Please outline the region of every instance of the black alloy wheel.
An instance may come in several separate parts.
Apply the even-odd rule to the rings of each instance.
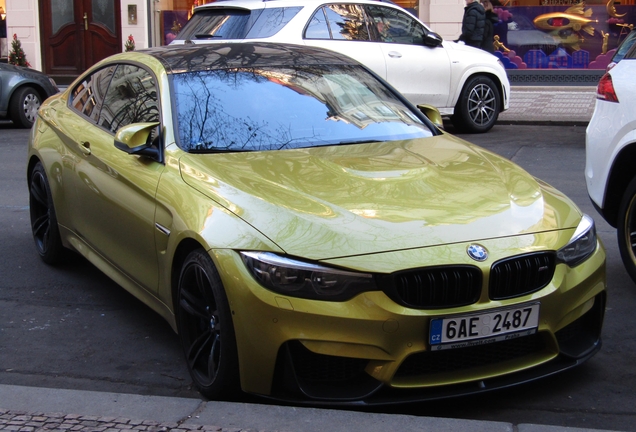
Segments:
[[[9,109],[10,109],[10,117],[16,126],[24,128],[31,128],[37,118],[37,114],[41,104],[41,97],[37,91],[33,88],[28,86],[17,89],[11,98]]]
[[[176,313],[179,334],[190,374],[199,391],[208,399],[226,399],[234,397],[240,388],[239,380],[238,357],[231,313],[226,295],[219,275],[210,257],[202,249],[191,252],[183,263],[178,284],[177,307]]]
[[[486,132],[492,128],[497,120],[500,110],[499,102],[500,98],[499,89],[489,77],[483,76],[478,76],[469,79],[463,90],[455,108],[455,113],[451,119],[454,126],[461,131],[473,133],[482,133]]]
[[[623,195],[619,209],[617,224],[617,236],[619,249],[623,263],[628,273],[634,282],[636,282],[636,177],[630,183]]]
[[[57,264],[63,260],[64,256],[64,248],[62,244],[50,187],[43,165],[39,161],[33,168],[31,172],[29,184],[29,204],[32,233],[38,253],[43,261],[48,264]]]

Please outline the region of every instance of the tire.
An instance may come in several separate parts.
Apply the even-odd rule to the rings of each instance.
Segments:
[[[204,250],[195,250],[188,255],[181,268],[177,290],[176,314],[178,330],[188,369],[194,383],[202,395],[209,399],[231,399],[239,393],[240,387],[237,348],[229,304],[219,275],[212,261]]]
[[[33,168],[31,172],[29,184],[29,203],[32,234],[35,242],[36,248],[42,260],[46,263],[52,265],[58,264],[65,260],[66,250],[63,246],[61,239],[55,211],[50,187],[46,173],[42,165],[39,161]]]
[[[617,222],[617,237],[620,254],[626,269],[633,281],[636,282],[636,177],[629,184],[623,196],[620,204]]]
[[[32,87],[27,86],[17,89],[11,98],[9,109],[11,119],[16,126],[24,128],[31,128],[37,117],[37,113],[42,101],[39,93]]]
[[[478,133],[482,133],[486,132],[492,128],[497,120],[500,110],[500,96],[499,89],[491,79],[485,76],[477,76],[469,79],[462,92],[455,107],[455,114],[450,118],[455,128],[463,132]]]

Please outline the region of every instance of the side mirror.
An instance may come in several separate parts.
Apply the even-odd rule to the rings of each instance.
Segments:
[[[443,38],[438,34],[434,32],[428,32],[430,33],[425,34],[423,39],[423,43],[425,46],[432,47],[432,48],[437,47],[441,45],[443,41]]]
[[[416,107],[437,127],[443,130],[444,128],[442,117],[438,109],[430,105],[421,104]]]
[[[135,123],[124,126],[116,132],[114,145],[117,148],[129,154],[149,157],[159,161],[160,159],[160,154],[159,150],[149,139],[153,130],[159,126],[160,122],[146,122],[142,123]]]

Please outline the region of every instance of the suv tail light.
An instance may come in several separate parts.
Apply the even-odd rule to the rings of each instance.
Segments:
[[[618,103],[619,101],[614,88],[611,76],[609,73],[605,73],[600,80],[597,89],[597,99],[606,100],[604,101],[614,102]]]

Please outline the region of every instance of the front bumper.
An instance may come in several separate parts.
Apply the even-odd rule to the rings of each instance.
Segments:
[[[399,388],[373,380],[364,371],[365,361],[314,354],[291,342],[284,346],[277,366],[271,398],[297,404],[332,406],[354,406],[383,405],[434,400],[463,396],[505,388],[529,382],[558,373],[582,364],[601,349],[600,331],[605,304],[605,292],[597,296],[593,309],[577,320],[555,334],[561,350],[557,356],[548,361],[520,371],[452,384],[431,387],[409,388]],[[553,342],[547,334],[541,333],[517,339],[510,343],[504,342],[483,346],[479,349],[471,348],[437,352],[430,351],[409,356],[399,368],[394,382],[420,376],[417,372],[431,371],[431,366],[441,366],[452,374],[454,370],[459,376],[473,368],[473,373],[486,366],[500,366],[505,369],[505,362],[518,362],[552,351],[548,347]],[[433,359],[442,352],[442,358]],[[296,366],[305,361],[300,369]],[[309,372],[308,365],[313,369]]]
[[[236,252],[227,250],[213,251],[213,258],[219,267],[232,311],[238,348],[242,389],[247,392],[290,402],[317,405],[360,405],[385,404],[445,398],[498,389],[544,377],[575,366],[591,357],[601,347],[601,331],[605,306],[605,253],[600,243],[596,251],[586,262],[572,269],[559,263],[551,282],[540,291],[517,298],[498,301],[488,300],[487,291],[476,304],[454,309],[420,310],[400,306],[380,291],[363,293],[346,302],[330,302],[291,298],[265,290],[253,280]],[[539,326],[535,334],[485,345],[432,352],[428,342],[430,319],[533,302],[541,303]],[[484,275],[489,271],[485,264]]]

